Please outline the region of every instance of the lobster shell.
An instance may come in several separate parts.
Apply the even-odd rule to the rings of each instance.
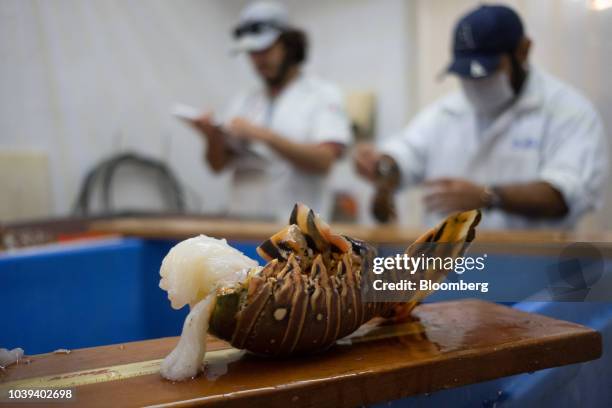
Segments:
[[[408,302],[382,302],[366,301],[366,278],[371,272],[372,262],[377,253],[374,247],[362,241],[332,233],[329,227],[311,210],[303,204],[295,204],[288,226],[258,246],[258,253],[268,262],[263,268],[250,271],[245,281],[217,292],[216,303],[211,317],[209,330],[213,335],[229,342],[232,346],[258,354],[282,356],[315,352],[327,349],[339,339],[352,333],[364,323],[375,317],[398,318],[406,317],[412,309],[428,293],[418,293]],[[443,251],[452,252],[436,256],[461,256],[469,243],[474,239],[475,228],[480,219],[480,211],[474,210],[454,215],[419,238],[405,253],[414,254],[423,244],[446,242],[456,244]],[[426,277],[443,280],[447,272],[421,270],[413,279]]]

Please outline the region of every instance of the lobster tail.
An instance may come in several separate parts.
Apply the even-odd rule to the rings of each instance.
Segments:
[[[177,307],[189,302],[191,310],[185,321],[178,345],[162,362],[161,373],[166,379],[179,380],[195,376],[199,371],[206,348],[207,331],[239,348],[263,355],[285,355],[321,351],[333,345],[339,339],[352,333],[364,323],[375,317],[390,317],[398,320],[405,319],[417,303],[427,296],[428,291],[415,291],[400,303],[378,298],[379,292],[371,300],[368,280],[373,277],[376,249],[368,243],[333,233],[328,225],[304,204],[296,204],[290,218],[289,225],[262,243],[256,250],[267,262],[263,267],[229,246],[226,241],[200,236],[179,243],[162,262],[160,287],[169,292],[169,297]],[[475,229],[480,219],[480,212],[476,210],[452,215],[437,227],[427,232],[405,251],[412,258],[425,255],[429,258],[452,259],[462,256],[475,235]],[[451,270],[426,262],[417,271],[411,270],[410,279],[440,282]],[[397,278],[400,270],[390,270],[391,278]]]
[[[476,227],[481,219],[481,212],[477,210],[471,210],[451,215],[437,226],[431,229],[419,237],[405,252],[409,257],[416,257],[422,255],[432,258],[449,259],[455,259],[464,255],[471,242],[475,239]],[[392,309],[392,316],[394,320],[399,321],[410,319],[410,313],[418,303],[431,293],[431,291],[417,291],[414,297],[409,301],[395,304]],[[448,269],[432,267],[433,268],[422,268],[414,273],[412,278],[417,281],[422,280],[428,280],[432,282],[440,282],[444,280],[450,271]]]
[[[340,338],[350,334],[366,321],[378,316],[398,318],[409,312],[428,293],[419,293],[408,303],[380,303],[364,300],[362,293],[377,250],[365,242],[333,233],[328,225],[307,206],[297,203],[289,219],[289,225],[262,243],[257,250],[259,255],[268,262],[263,268],[251,268],[244,281],[233,287],[217,291],[217,303],[211,317],[210,332],[239,348],[244,348],[254,353],[268,355],[285,355],[319,351],[331,346]],[[429,255],[459,257],[474,238],[474,229],[480,218],[479,211],[469,211],[451,216],[442,224],[426,233],[406,250],[411,255],[427,251]],[[417,278],[442,279],[447,275],[441,271],[424,269],[418,273]]]

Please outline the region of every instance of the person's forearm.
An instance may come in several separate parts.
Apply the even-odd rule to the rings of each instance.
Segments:
[[[547,182],[534,182],[530,183],[499,186],[494,189],[500,197],[499,207],[506,212],[531,217],[556,218],[560,218],[568,214],[569,209],[561,193]]]
[[[335,156],[334,151],[327,146],[293,142],[284,137],[266,129],[262,139],[265,143],[299,168],[311,173],[324,173],[328,172],[334,162]]]

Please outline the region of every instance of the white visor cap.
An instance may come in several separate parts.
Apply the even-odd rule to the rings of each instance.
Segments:
[[[266,1],[256,1],[246,6],[241,13],[238,24],[234,32],[234,43],[232,49],[233,53],[246,52],[255,52],[265,50],[274,44],[281,34],[283,29],[289,26],[288,12],[285,6],[278,2]]]

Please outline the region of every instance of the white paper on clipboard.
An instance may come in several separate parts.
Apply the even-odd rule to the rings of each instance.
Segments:
[[[192,121],[197,119],[201,116],[201,112],[197,109],[191,106],[185,104],[177,103],[172,107],[171,114],[179,118]]]

